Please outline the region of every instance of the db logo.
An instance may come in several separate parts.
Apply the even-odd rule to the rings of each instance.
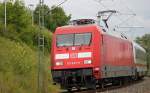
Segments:
[[[76,50],[76,48],[74,47],[70,48],[73,50]]]
[[[70,53],[70,58],[77,58],[78,56],[78,54],[76,53],[72,53],[71,55]]]

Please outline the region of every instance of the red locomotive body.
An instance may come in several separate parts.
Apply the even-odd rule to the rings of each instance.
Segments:
[[[134,60],[133,57],[133,51],[132,42],[128,41],[127,39],[122,37],[123,38],[120,38],[108,35],[103,35],[103,51],[102,49],[103,56],[102,54],[103,60],[101,61],[102,65],[102,71],[103,77],[115,77],[126,76],[130,76],[134,75],[134,65],[135,67],[133,60]]]
[[[60,83],[63,88],[71,89],[72,87],[81,88],[79,87],[95,88],[97,83],[98,84],[103,84],[109,82],[114,82],[115,79],[120,79],[126,77],[134,77],[136,74],[136,66],[134,60],[133,46],[132,42],[128,40],[125,36],[121,34],[108,33],[104,32],[99,26],[92,24],[93,25],[72,26],[68,26],[58,27],[55,32],[53,36],[52,48],[51,53],[51,59],[52,67],[51,65],[52,74],[54,82]]]

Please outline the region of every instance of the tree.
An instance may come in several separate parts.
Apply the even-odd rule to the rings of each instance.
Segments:
[[[34,11],[34,23],[38,25],[39,25],[39,10],[43,11],[42,10],[43,7],[44,11],[44,20],[45,18],[44,22],[46,22],[43,24],[47,24],[49,22],[47,18],[51,17],[50,16],[49,13],[47,16],[46,13],[51,10],[49,8],[47,5],[43,5],[41,8],[40,5],[37,5],[36,9]],[[40,19],[41,23],[42,21],[42,16]]]
[[[62,9],[64,8],[53,6],[50,8],[53,10],[49,10],[51,9],[46,5],[42,6],[44,7],[44,14],[45,12],[44,17],[45,20],[44,21],[44,26],[54,32],[56,28],[56,27],[61,26],[62,26],[66,25],[69,21],[71,17],[71,15],[67,16],[64,10]],[[34,13],[34,20],[35,24],[38,24],[39,20],[39,14],[40,6],[38,5],[35,10]],[[48,13],[49,12],[51,13]]]
[[[7,1],[7,26],[11,28],[12,29],[8,29],[11,30],[15,29],[18,33],[19,32],[23,29],[21,28],[26,28],[27,26],[31,24],[31,16],[25,7],[23,2],[20,0],[16,0],[14,3],[9,1],[8,3]],[[4,15],[5,17],[4,12],[4,2],[0,7],[0,11],[1,11],[0,15],[0,19],[4,20]]]
[[[148,34],[144,35],[144,36],[140,38],[139,36],[136,40],[139,44],[140,44],[148,51],[150,48],[150,34]]]
[[[149,70],[149,75],[150,73],[150,34],[147,34],[142,37],[138,37],[136,40],[136,42],[140,44],[140,45],[144,47],[147,53],[147,59]]]
[[[4,17],[5,19],[4,10],[4,3],[0,3],[0,36],[2,36],[6,38],[8,38],[15,41],[19,42],[23,43],[22,42],[26,44],[32,48],[36,48],[38,43],[38,34],[40,30],[41,29],[37,26],[39,25],[34,25],[33,27],[32,22],[32,17],[31,13],[29,9],[25,7],[24,3],[20,0],[16,0],[15,2],[8,1],[7,4],[7,31],[3,31],[4,29]],[[47,29],[42,29],[42,33],[40,34],[43,34],[45,39],[45,41],[44,41],[46,45],[45,46],[46,53],[50,52],[51,42],[51,33],[49,33]]]

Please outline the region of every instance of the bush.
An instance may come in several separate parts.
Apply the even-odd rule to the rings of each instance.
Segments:
[[[37,93],[37,82],[38,64],[38,53],[34,51],[24,43],[17,43],[8,39],[0,37],[0,75],[0,88],[2,92],[3,93]],[[42,61],[43,67],[43,73],[41,74],[42,76],[43,84],[44,88],[43,93],[49,93],[53,92],[52,87],[52,85],[50,85],[50,80],[51,82],[50,76],[49,63],[49,57],[45,56],[43,62]],[[55,88],[54,90],[56,91],[59,90]]]
[[[44,37],[44,45],[46,53],[50,53],[51,44],[52,34],[51,32],[46,29],[42,29],[42,31],[40,31],[40,28],[36,26],[31,26],[25,29],[23,29],[22,33],[19,34],[19,38],[25,43],[31,47],[33,48],[37,48],[38,46],[38,36],[40,32],[41,32],[41,33]]]
[[[0,82],[1,80],[0,86],[2,90],[2,91],[6,91],[6,93],[36,93],[32,91],[36,91],[35,86],[36,88],[36,71],[37,67],[36,66],[37,58],[36,53],[31,50],[31,49],[24,44],[23,44],[12,42],[9,40],[5,38],[1,38],[0,36],[0,68]],[[33,92],[28,92],[31,91]]]

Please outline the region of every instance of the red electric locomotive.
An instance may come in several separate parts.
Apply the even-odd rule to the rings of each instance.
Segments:
[[[139,50],[141,50],[141,48],[135,49],[134,46],[137,46],[131,42],[131,41],[127,39],[127,37],[120,33],[118,33],[114,31],[107,31],[103,29],[99,26],[95,24],[93,24],[95,20],[89,19],[84,19],[82,20],[73,21],[73,24],[75,22],[79,24],[77,25],[72,25],[60,27],[59,26],[56,30],[53,36],[51,55],[51,65],[52,75],[54,82],[58,83],[62,86],[61,87],[69,90],[73,88],[74,87],[78,88],[78,89],[82,87],[91,88],[96,88],[96,84],[104,86],[102,85],[109,83],[115,83],[123,79],[124,78],[135,78],[144,76],[146,71],[146,65],[144,56],[136,56],[136,50],[140,51],[140,52],[145,54],[144,48],[142,51]],[[140,74],[138,73],[138,69],[142,66]],[[140,62],[139,62],[135,62],[137,58],[141,60]],[[136,63],[138,63],[139,67],[137,67]],[[140,63],[142,61],[142,65],[139,65]]]

